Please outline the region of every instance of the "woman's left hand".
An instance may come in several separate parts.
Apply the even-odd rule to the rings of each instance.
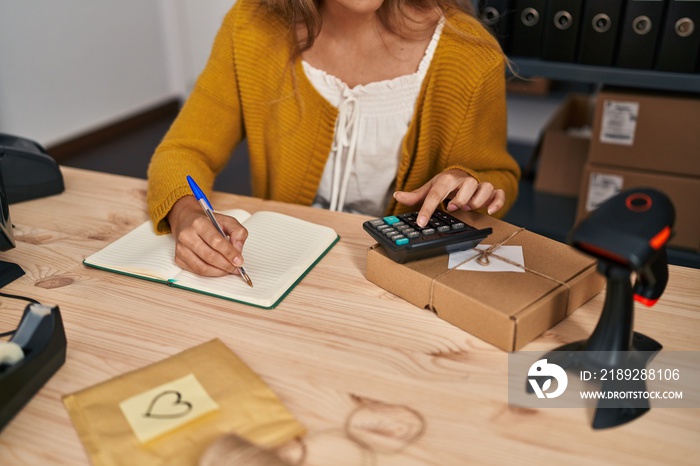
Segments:
[[[429,182],[412,192],[398,191],[394,193],[394,198],[401,204],[412,206],[422,201],[424,202],[418,214],[417,223],[422,227],[426,225],[430,217],[438,206],[447,198],[451,197],[446,209],[449,213],[460,209],[466,211],[487,207],[487,213],[490,215],[502,208],[505,202],[505,192],[501,189],[495,189],[491,183],[485,182],[480,183],[473,177],[460,169],[449,169],[435,176]]]

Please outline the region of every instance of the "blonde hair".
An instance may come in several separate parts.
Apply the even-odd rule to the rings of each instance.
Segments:
[[[319,9],[320,4],[322,0],[260,0],[260,3],[280,16],[291,28],[295,29],[301,26],[304,32],[296,45],[294,56],[298,56],[310,48],[321,31],[322,19]],[[378,11],[378,16],[384,27],[402,37],[408,29],[405,24],[414,20],[408,15],[407,10],[420,11],[426,11],[435,10],[444,15],[449,11],[454,9],[462,11],[471,16],[475,17],[474,7],[471,0],[384,0]]]

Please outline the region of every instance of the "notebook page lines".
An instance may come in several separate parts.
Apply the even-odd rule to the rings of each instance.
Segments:
[[[95,266],[116,270],[126,273],[140,274],[165,280],[169,279],[181,270],[174,262],[175,243],[171,235],[158,236],[152,233],[150,222],[138,227],[128,234],[87,258],[86,262]]]

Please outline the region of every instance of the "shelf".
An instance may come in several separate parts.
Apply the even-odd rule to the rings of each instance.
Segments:
[[[638,88],[700,93],[700,74],[663,72],[651,70],[641,70],[613,67],[602,67],[560,62],[554,62],[535,59],[511,57],[514,64],[514,70],[523,77],[543,77],[556,80],[604,84]]]

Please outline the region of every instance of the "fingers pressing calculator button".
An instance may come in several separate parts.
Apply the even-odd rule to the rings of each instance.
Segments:
[[[417,212],[388,216],[367,221],[363,223],[363,229],[379,243],[383,246],[388,256],[395,261],[400,263],[472,248],[493,232],[491,228],[477,229],[465,223],[453,216],[443,211],[436,211],[429,221],[425,229],[416,224]]]

